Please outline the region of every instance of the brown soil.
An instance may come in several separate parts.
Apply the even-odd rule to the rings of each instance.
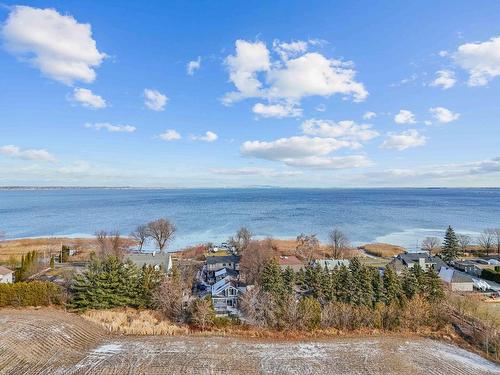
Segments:
[[[53,309],[26,310],[2,309],[0,313],[0,374],[302,374],[344,374],[465,375],[485,375],[500,374],[500,367],[476,355],[454,346],[437,341],[415,337],[402,337],[390,336],[324,339],[320,340],[309,339],[300,341],[264,340],[255,340],[230,337],[198,336],[124,336],[110,334],[76,315]]]

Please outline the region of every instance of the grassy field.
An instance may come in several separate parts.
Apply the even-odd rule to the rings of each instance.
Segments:
[[[371,243],[369,244],[365,244],[359,247],[360,249],[364,251],[368,254],[373,256],[382,257],[393,257],[403,253],[406,251],[403,247],[398,246],[385,243]]]

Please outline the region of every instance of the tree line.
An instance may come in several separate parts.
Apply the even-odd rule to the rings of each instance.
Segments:
[[[469,235],[463,234],[455,234],[456,246],[456,250],[458,254],[463,254],[471,250],[471,246],[476,245],[481,251],[487,255],[494,252],[500,255],[500,228],[486,228],[475,238]],[[426,237],[422,242],[421,249],[430,253],[433,254],[439,253],[442,249],[442,243],[438,237]]]

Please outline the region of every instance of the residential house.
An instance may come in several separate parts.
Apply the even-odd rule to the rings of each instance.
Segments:
[[[232,269],[228,268],[223,268],[214,272],[215,282],[216,282],[226,278],[226,277],[230,277],[232,279],[237,280],[239,275],[240,274],[236,271]]]
[[[216,315],[222,316],[227,315],[238,315],[238,298],[245,292],[246,288],[237,286],[236,282],[229,277],[221,279],[211,286],[211,292],[212,302]]]
[[[474,285],[473,279],[468,275],[464,273],[453,268],[444,266],[440,268],[439,276],[447,285],[452,291],[467,292],[472,292]]]
[[[312,263],[313,266],[318,266],[329,271],[333,271],[334,269],[343,265],[344,266],[349,267],[350,263],[350,261],[346,259],[321,259],[317,260],[314,260]]]
[[[299,259],[295,256],[280,256],[279,260],[278,261],[279,264],[281,269],[284,270],[289,267],[294,271],[297,272],[301,269],[305,267],[305,263]]]
[[[0,283],[13,283],[14,279],[13,274],[14,276],[14,271],[2,266],[0,266]]]
[[[136,265],[141,268],[146,265],[147,266],[151,266],[157,269],[162,269],[166,272],[170,271],[172,267],[172,261],[171,254],[166,252],[156,253],[141,253],[135,252],[133,253],[128,253],[126,258],[132,261]]]
[[[207,256],[206,264],[207,276],[208,281],[215,281],[215,272],[220,270],[224,268],[234,271],[239,272],[239,268],[240,256],[232,255],[227,255],[223,256]]]
[[[405,268],[411,268],[417,264],[425,271],[431,268],[438,273],[443,266],[446,266],[446,263],[440,258],[436,256],[432,256],[427,253],[405,253],[399,255],[392,260],[389,264],[399,275]]]

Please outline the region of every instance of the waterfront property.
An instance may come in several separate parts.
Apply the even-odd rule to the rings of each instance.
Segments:
[[[208,281],[215,282],[215,272],[225,268],[229,270],[235,271],[239,272],[239,268],[240,256],[232,255],[227,255],[223,256],[208,256],[206,262],[207,277]]]
[[[161,253],[143,253],[131,252],[126,255],[126,258],[133,262],[137,266],[141,268],[144,266],[151,266],[158,270],[161,269],[165,272],[171,271],[172,265],[172,261],[171,254],[166,252]]]
[[[399,275],[406,268],[411,268],[418,264],[425,272],[430,268],[439,273],[440,269],[447,264],[440,258],[436,256],[432,256],[427,253],[409,253],[401,254],[394,258],[389,264]]]
[[[211,286],[211,294],[213,306],[216,314],[220,316],[229,315],[239,315],[238,306],[238,298],[246,291],[246,287],[238,286],[238,282],[228,277],[225,278],[220,280]]]

